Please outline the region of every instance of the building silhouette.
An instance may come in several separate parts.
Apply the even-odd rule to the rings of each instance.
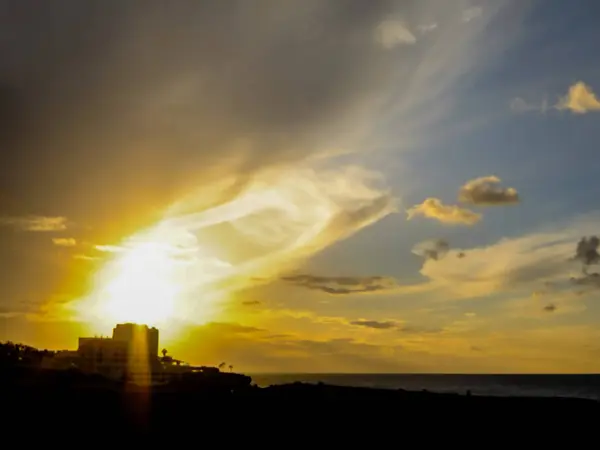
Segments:
[[[115,379],[126,379],[139,384],[148,384],[152,382],[153,375],[157,372],[159,364],[158,356],[159,336],[158,329],[133,323],[117,324],[113,331],[112,337],[80,337],[77,351],[79,362],[78,366],[83,372],[96,373]]]
[[[158,356],[159,340],[159,333],[158,329],[154,327],[150,328],[146,325],[142,325],[133,323],[127,323],[125,324],[117,324],[113,330],[112,339],[115,341],[127,342],[130,348],[130,351],[135,351],[146,352],[150,358],[155,358]]]
[[[60,351],[53,355],[43,359],[42,366],[48,369],[62,370],[75,369],[90,374],[98,374],[114,380],[132,382],[139,385],[161,384],[193,374],[203,374],[207,376],[217,376],[221,371],[219,367],[201,366],[193,366],[183,361],[164,354],[159,357],[159,329],[135,323],[118,324],[113,328],[112,337],[80,337],[78,341],[78,347],[76,351]]]

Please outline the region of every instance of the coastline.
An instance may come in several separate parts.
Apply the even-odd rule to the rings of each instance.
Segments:
[[[74,373],[22,370],[9,370],[0,371],[0,394],[4,408],[18,418],[14,426],[19,426],[20,418],[27,417],[28,426],[60,426],[67,423],[81,430],[94,430],[101,422],[103,427],[130,432],[157,433],[165,427],[197,426],[198,422],[219,425],[224,419],[230,425],[260,424],[266,421],[281,422],[281,427],[299,427],[297,420],[332,420],[362,421],[375,425],[376,421],[388,421],[392,417],[413,420],[421,418],[440,423],[460,417],[476,420],[503,411],[509,412],[512,418],[571,418],[575,416],[600,417],[600,402],[589,399],[561,397],[498,397],[418,391],[339,386],[321,383],[293,383],[260,387],[253,385],[250,377],[238,374],[223,374],[217,377],[199,378],[192,382],[178,383],[163,387],[143,387],[120,384],[98,377]]]
[[[496,374],[432,373],[250,373],[254,383],[264,388],[273,384],[289,384],[297,381],[315,384],[321,382],[327,384],[344,386],[377,388],[393,390],[401,389],[409,391],[425,391],[441,393],[454,393],[465,394],[470,391],[473,395],[494,397],[498,396],[531,397],[567,397],[591,399],[600,401],[600,374],[518,374],[514,373]]]

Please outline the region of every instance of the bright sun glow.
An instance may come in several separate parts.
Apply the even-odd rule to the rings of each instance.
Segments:
[[[274,278],[332,243],[349,235],[395,210],[394,200],[386,193],[367,186],[372,174],[352,167],[347,170],[317,173],[304,169],[265,173],[236,197],[211,208],[201,207],[210,201],[206,196],[216,192],[204,190],[172,206],[160,223],[129,238],[118,246],[100,246],[99,250],[112,253],[111,257],[95,275],[93,291],[76,305],[80,318],[97,324],[110,325],[116,322],[134,322],[167,327],[175,321],[204,323],[215,319],[232,293],[256,284],[258,278],[265,280]]]
[[[114,279],[108,283],[104,291],[106,298],[106,312],[115,322],[139,322],[153,325],[171,319],[174,313],[175,303],[180,287],[176,282],[174,277],[175,265],[168,254],[162,248],[152,243],[146,243],[140,245],[123,255],[121,259],[117,260],[117,273]]]

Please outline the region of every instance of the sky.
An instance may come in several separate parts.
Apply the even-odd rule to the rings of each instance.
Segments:
[[[75,349],[79,335],[108,335],[116,322],[135,321],[160,327],[162,345],[174,356],[196,364],[228,363],[245,372],[599,373],[600,369],[600,254],[598,126],[600,122],[600,63],[595,59],[600,5],[592,0],[510,0],[180,1],[170,5],[157,1],[0,0],[0,327],[0,338],[52,349]]]

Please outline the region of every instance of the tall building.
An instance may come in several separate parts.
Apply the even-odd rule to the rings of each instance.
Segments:
[[[80,366],[84,371],[98,373],[117,379],[127,377],[139,384],[145,384],[150,382],[154,371],[158,363],[158,356],[159,334],[158,329],[131,323],[117,325],[113,330],[112,338],[107,337],[79,338],[78,354],[80,361]]]
[[[150,328],[146,325],[142,325],[133,323],[127,323],[123,324],[117,324],[113,331],[112,339],[116,341],[125,341],[129,343],[130,351],[141,352],[146,353],[153,358],[158,356],[159,338],[159,333],[158,329],[154,327]]]

